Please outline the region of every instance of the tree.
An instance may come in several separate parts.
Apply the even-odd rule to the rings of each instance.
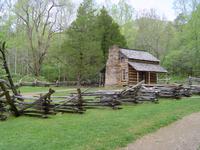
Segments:
[[[120,30],[122,34],[125,38],[127,42],[127,47],[132,48],[133,48],[134,50],[135,46],[136,41],[135,43],[137,33],[137,29],[138,31],[135,20],[130,20],[130,21],[125,23],[124,25],[120,26]]]
[[[200,19],[199,21],[200,15],[200,5],[199,5],[196,10],[192,13],[191,18],[188,22],[184,29],[184,31],[182,35],[184,39],[185,42],[181,44],[185,45],[184,46],[184,49],[189,53],[186,55],[190,55],[193,59],[191,60],[192,64],[192,65],[188,67],[192,68],[193,74],[196,75],[200,74],[199,67],[200,69],[200,45],[199,47],[200,39],[200,28],[199,30],[200,23]]]
[[[103,0],[105,1],[101,1],[101,5],[105,6],[105,7],[108,12],[108,13],[112,18],[119,26],[120,32],[125,38],[127,43],[126,46],[130,48],[134,48],[135,45],[134,44],[136,32],[137,30],[134,19],[135,15],[135,10],[131,4],[130,4],[128,0],[119,0],[118,3],[115,2],[111,0]]]
[[[70,73],[74,73],[76,77],[77,81],[77,84],[80,85],[82,80],[85,79],[94,78],[94,76],[98,74],[98,71],[101,65],[100,61],[102,56],[101,54],[99,41],[97,39],[98,35],[97,33],[96,22],[96,18],[94,13],[95,11],[93,7],[93,5],[94,5],[92,0],[84,0],[81,4],[77,12],[77,17],[75,21],[73,21],[71,25],[67,31],[67,36],[66,34],[67,39],[65,43],[63,44],[63,48],[67,57],[68,61],[68,65],[72,68]]]
[[[0,13],[1,11],[0,17],[0,21],[3,17],[3,12],[2,14],[4,7],[4,1],[0,1]]]
[[[179,14],[181,14],[185,16],[189,15],[194,11],[195,11],[200,3],[200,0],[174,0],[174,7],[175,11]]]
[[[164,62],[164,63],[172,73],[178,75],[182,75],[199,76],[200,74],[199,67],[200,69],[200,45],[199,47],[200,39],[200,28],[199,30],[200,23],[199,19],[200,15],[200,4],[189,16],[187,22],[180,23],[180,26],[177,31],[176,37],[177,41],[172,50],[168,53]]]
[[[54,33],[58,31],[57,19],[59,11],[62,6],[63,5],[60,5],[58,0],[50,0],[52,1],[46,0],[20,0],[16,3],[15,8],[15,13],[17,16],[22,22],[26,30],[26,35],[28,42],[28,47],[30,51],[30,58],[31,62],[30,63],[31,65],[29,66],[35,76],[39,76],[43,62],[50,46],[50,42],[54,34]]]
[[[161,19],[159,15],[157,15],[156,11],[152,9],[153,10],[142,12],[144,13],[141,12],[136,21],[136,24],[138,29],[136,35],[135,44],[136,48],[140,49],[144,49],[147,50],[155,55],[156,57],[161,58],[167,49],[169,41],[171,38],[171,33],[168,32],[171,32],[168,27],[170,26],[170,23],[166,21],[163,19]]]
[[[113,20],[111,16],[110,17],[108,13],[105,8],[106,7],[103,7],[100,12],[100,13],[97,18],[97,28],[99,29],[99,33],[100,39],[99,38],[101,45],[101,49],[103,53],[103,60],[104,64],[106,63],[108,52],[109,47],[115,44],[122,47],[126,47],[126,42],[125,38],[120,32],[120,28],[118,24]]]
[[[109,10],[110,15],[114,18],[114,19],[120,26],[125,24],[131,20],[133,19],[134,12],[134,8],[126,1],[128,0],[119,0],[117,4],[113,4]]]
[[[184,25],[187,24],[187,17],[183,14],[179,14],[174,21],[174,24],[176,28],[179,32],[182,32],[183,30]]]

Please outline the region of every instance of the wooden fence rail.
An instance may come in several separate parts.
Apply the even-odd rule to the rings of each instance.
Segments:
[[[192,94],[199,94],[200,96],[200,78],[194,77],[189,77],[188,79],[188,83],[191,89]]]
[[[166,84],[160,84],[162,85],[157,84],[153,84],[151,85],[143,85],[146,87],[152,88],[158,92],[158,96],[160,97],[167,98],[172,98],[179,99],[184,96],[191,96],[191,92],[189,87],[184,87],[183,85],[179,84],[170,84],[172,85]]]
[[[57,86],[55,87],[66,86],[75,86],[77,85],[77,81],[63,81],[51,82],[47,82],[35,80],[36,81],[30,82],[18,81],[20,82],[16,83],[15,84],[16,87],[27,86],[31,86],[44,87]],[[94,85],[98,86],[98,84],[93,82],[87,81],[83,81],[82,80],[81,85],[86,86],[91,85],[96,86]]]
[[[76,93],[72,93],[67,96],[52,96],[55,91],[50,88],[48,93],[41,95],[37,97],[27,97],[19,95],[8,95],[8,93],[4,82],[0,82],[0,88],[3,90],[0,93],[0,98],[6,96],[0,100],[0,108],[6,108],[2,105],[1,107],[1,102],[5,101],[8,105],[9,104],[12,111],[16,116],[21,115],[25,115],[41,117],[45,118],[58,112],[67,113],[83,113],[89,108],[105,108],[120,109],[119,105],[126,103],[128,104],[133,103],[142,103],[146,101],[157,103],[158,101],[158,97],[174,98],[178,99],[184,96],[191,96],[191,87],[186,87],[182,85],[178,84],[160,84],[162,85],[157,84],[147,85],[143,81],[133,86],[128,86],[120,90],[102,90],[93,92],[89,92],[89,89],[84,90],[78,89]],[[26,101],[20,101],[17,99],[24,100]]]

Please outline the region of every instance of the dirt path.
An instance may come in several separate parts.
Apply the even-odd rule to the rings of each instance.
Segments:
[[[122,149],[123,150],[197,150],[200,146],[200,113],[194,113],[194,114],[184,117],[183,119],[176,122],[166,127],[164,127],[160,129],[156,132],[145,136],[133,143],[128,145],[127,147]]]

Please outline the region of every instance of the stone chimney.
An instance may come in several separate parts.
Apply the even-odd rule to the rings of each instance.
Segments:
[[[105,86],[107,86],[118,85],[118,84],[120,80],[120,63],[119,54],[120,48],[117,46],[115,45],[111,47],[110,46],[108,58],[106,65],[105,82]]]

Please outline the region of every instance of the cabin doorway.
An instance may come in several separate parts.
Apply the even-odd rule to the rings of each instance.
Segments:
[[[139,80],[140,82],[144,80],[146,85],[147,83],[148,85],[148,72],[139,72]]]

